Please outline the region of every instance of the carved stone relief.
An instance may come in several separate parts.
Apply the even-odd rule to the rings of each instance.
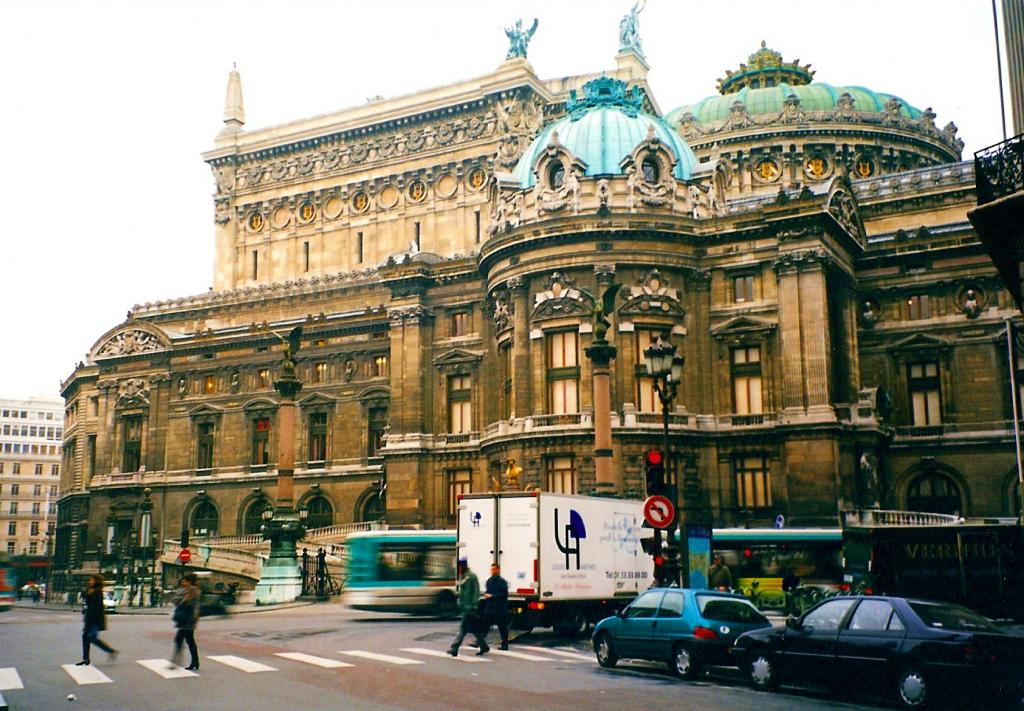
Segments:
[[[143,378],[130,378],[118,383],[118,392],[117,407],[136,407],[149,405],[149,385]]]
[[[134,329],[118,333],[101,346],[97,352],[97,357],[109,357],[129,355],[161,350],[163,346],[157,337],[145,331]]]

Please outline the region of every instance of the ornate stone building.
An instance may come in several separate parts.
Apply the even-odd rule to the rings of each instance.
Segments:
[[[279,334],[303,324],[295,486],[311,527],[382,517],[395,525],[450,526],[458,493],[516,486],[585,493],[595,490],[592,365],[584,353],[591,341],[595,295],[609,279],[622,284],[612,319],[611,416],[615,489],[624,496],[642,496],[642,454],[661,445],[661,407],[644,370],[642,350],[659,338],[675,344],[686,363],[671,421],[670,475],[701,483],[692,494],[717,525],[765,524],[782,512],[790,525],[834,525],[839,507],[868,506],[1012,516],[1013,449],[1002,320],[1012,308],[965,216],[975,197],[972,165],[961,161],[956,128],[892,95],[813,82],[813,72],[764,47],[719,83],[720,93],[666,113],[656,104],[632,17],[612,71],[542,80],[526,60],[524,35],[498,70],[476,79],[258,131],[245,131],[239,75],[231,72],[223,129],[205,158],[214,172],[215,285],[208,294],[134,306],[126,321],[102,335],[62,388],[68,411],[57,541],[58,567],[80,572],[109,526],[122,536],[132,527],[144,486],[153,489],[154,524],[169,536],[256,533],[274,492],[277,397],[272,387],[283,349]],[[522,467],[515,482],[505,478],[509,458]]]

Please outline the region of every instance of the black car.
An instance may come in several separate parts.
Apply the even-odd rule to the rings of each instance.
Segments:
[[[985,702],[1000,708],[1020,708],[1024,691],[1024,638],[1011,636],[977,613],[953,604],[894,597],[868,596],[844,596],[825,600],[796,619],[788,619],[785,627],[751,631],[738,637],[732,651],[756,688],[769,691],[784,683],[796,685],[824,685],[834,689],[847,686],[877,690],[892,696],[904,708],[916,709],[934,705],[937,700],[967,692],[975,702]]]

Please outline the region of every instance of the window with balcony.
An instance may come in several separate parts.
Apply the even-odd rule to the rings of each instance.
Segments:
[[[908,364],[908,383],[912,422],[913,426],[936,426],[941,424],[941,393],[938,362],[933,361]]]
[[[52,476],[59,476],[59,465],[54,464],[51,465],[50,474]],[[93,459],[92,461],[93,465],[93,469],[95,468],[94,464],[95,460],[95,447],[93,453]],[[94,440],[96,436],[92,436]]]
[[[325,362],[317,362],[314,367],[314,382],[319,383],[323,383],[327,381],[328,369],[328,364]]]
[[[214,375],[205,375],[203,382],[203,392],[206,394],[216,394],[216,379]]]
[[[386,377],[388,374],[388,355],[379,355],[374,358],[372,364],[372,373],[373,377]]]
[[[378,456],[379,449],[384,446],[383,438],[389,422],[388,408],[384,407],[371,407],[368,409],[367,428],[367,456],[371,457]]]
[[[912,320],[927,319],[931,317],[930,308],[930,300],[929,295],[925,294],[911,295],[907,300],[908,312],[908,318]]]
[[[751,274],[733,277],[733,302],[738,304],[754,302],[755,296],[755,276]]]
[[[916,477],[909,485],[907,493],[907,510],[914,511],[958,515],[963,512],[962,498],[959,488],[952,478],[936,472],[929,472]]]
[[[37,476],[41,476],[43,473],[43,465],[40,463],[36,463],[34,469],[34,474]]]
[[[10,496],[18,496],[20,493],[20,485],[16,483],[15,484],[11,484],[10,489]]]
[[[326,528],[333,525],[334,521],[334,512],[333,507],[326,497],[319,495],[309,500],[306,506],[308,513],[306,523],[308,529]]]
[[[126,473],[137,472],[141,465],[141,447],[142,441],[143,419],[141,414],[123,417],[122,428],[122,471]]]
[[[460,496],[471,493],[471,470],[451,470],[446,473],[447,481],[447,506],[446,511],[448,524],[453,524],[456,522],[458,507],[458,501]]]
[[[471,382],[471,376],[463,374],[448,376],[449,427],[449,432],[455,434],[464,433],[472,431]]]
[[[545,461],[545,491],[554,493],[571,494],[576,494],[576,475],[574,467],[574,458],[569,456],[548,457]]]
[[[637,360],[636,374],[637,392],[637,399],[636,404],[639,412],[662,412],[661,401],[654,387],[654,379],[648,376],[646,367],[644,363],[644,351],[658,341],[668,342],[669,338],[668,331],[664,329],[646,328],[638,328],[635,332]]]
[[[266,389],[271,387],[270,372],[267,368],[257,370],[257,389]]]
[[[308,420],[309,427],[308,438],[308,459],[307,466],[311,468],[324,466],[326,459],[328,417],[326,412],[310,414]]]
[[[252,448],[251,465],[254,467],[265,467],[269,462],[269,440],[271,429],[271,422],[269,417],[257,417],[252,420]]]
[[[760,346],[745,346],[731,350],[731,372],[733,387],[733,410],[736,415],[758,415],[763,413],[762,388],[762,371]]]
[[[197,427],[197,455],[196,470],[208,473],[213,469],[215,434],[215,425],[211,422],[200,422]]]
[[[192,536],[200,538],[207,537],[213,537],[217,535],[219,528],[219,513],[211,501],[201,501],[194,509],[191,516],[191,530]]]
[[[738,507],[742,509],[766,508],[772,504],[770,473],[766,458],[762,456],[744,456],[734,459],[734,471],[736,483],[737,501]]]
[[[39,521],[32,521],[30,524],[30,535],[34,536],[39,535],[40,529],[40,525]],[[39,513],[34,511],[33,513]]]
[[[549,410],[550,414],[573,414],[579,412],[578,389],[580,373],[578,358],[578,334],[575,330],[547,334],[547,370]]]
[[[33,486],[33,496],[37,497],[42,495],[42,485],[37,484]]]

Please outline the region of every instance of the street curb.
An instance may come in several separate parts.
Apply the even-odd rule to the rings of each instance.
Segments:
[[[258,613],[297,608],[318,604],[312,601],[297,602],[258,606],[253,605],[239,606],[227,606],[227,615]],[[119,610],[115,613],[108,613],[108,615],[121,616],[147,615],[152,616],[169,615],[174,611],[170,605],[159,608],[127,608]],[[15,609],[58,612],[79,612],[77,606],[18,605],[11,605],[11,609]],[[0,711],[4,711],[1,706]]]

